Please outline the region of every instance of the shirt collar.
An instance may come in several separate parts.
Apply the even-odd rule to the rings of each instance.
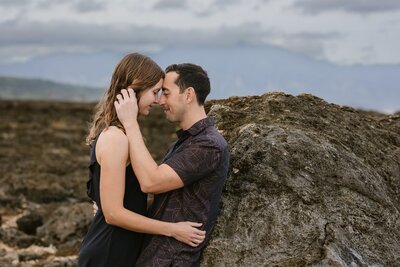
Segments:
[[[189,128],[190,129],[184,130],[181,129],[176,132],[176,133],[179,139],[180,138],[190,135],[194,136],[198,134],[206,128],[210,126],[214,125],[214,119],[210,117],[207,117],[198,121]]]

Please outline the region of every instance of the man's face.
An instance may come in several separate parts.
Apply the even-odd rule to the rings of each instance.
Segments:
[[[160,98],[159,103],[164,109],[165,114],[167,119],[172,122],[181,122],[185,113],[186,109],[186,103],[185,99],[186,95],[184,91],[181,95],[179,92],[179,87],[175,82],[178,76],[177,72],[168,72],[165,77],[163,85],[163,92]]]

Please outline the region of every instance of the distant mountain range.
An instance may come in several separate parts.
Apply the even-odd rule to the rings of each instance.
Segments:
[[[40,79],[32,79],[0,76],[0,99],[36,100],[58,100],[63,101],[86,102],[94,102],[100,99],[105,90],[98,88],[64,83],[60,83],[52,81]]]
[[[361,65],[345,66],[314,59],[297,53],[274,47],[262,47],[243,45],[239,45],[231,47],[223,47],[171,48],[161,51],[156,51],[148,55],[163,67],[173,63],[192,62],[203,66],[207,71],[211,79],[212,89],[208,99],[219,99],[234,96],[259,95],[272,91],[282,91],[294,95],[309,93],[324,99],[328,102],[368,110],[373,110],[389,113],[400,111],[400,65]],[[0,63],[0,75],[6,76],[23,77],[34,79],[38,78],[65,83],[67,87],[60,87],[50,83],[32,87],[32,83],[25,87],[20,86],[14,91],[7,89],[7,96],[21,98],[20,91],[24,91],[27,96],[34,99],[43,99],[61,98],[67,100],[87,101],[96,100],[102,95],[109,83],[114,67],[123,56],[122,52],[108,51],[103,51],[89,54],[77,54],[63,53],[46,55],[32,59],[26,62]],[[0,84],[0,97],[4,97],[5,88]],[[72,86],[68,84],[79,84],[84,86]],[[49,89],[53,85],[55,93]],[[97,87],[102,89],[89,88],[87,87]]]

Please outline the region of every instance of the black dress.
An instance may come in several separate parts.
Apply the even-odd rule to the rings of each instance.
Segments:
[[[134,266],[140,252],[144,235],[142,234],[123,229],[119,227],[107,224],[103,214],[100,199],[100,166],[96,159],[95,149],[98,137],[91,145],[90,150],[89,180],[87,183],[87,192],[89,196],[98,205],[98,210],[81,245],[78,261],[78,267],[98,267],[117,266],[121,267],[130,266]],[[147,195],[140,190],[140,186],[130,164],[126,168],[124,206],[127,209],[142,215],[146,215]]]

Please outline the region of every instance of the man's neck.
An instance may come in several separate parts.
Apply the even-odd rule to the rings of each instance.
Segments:
[[[207,117],[203,106],[202,106],[197,109],[191,110],[187,112],[187,115],[184,120],[179,123],[181,124],[179,124],[182,130],[186,130],[190,128],[196,123],[201,120]]]

